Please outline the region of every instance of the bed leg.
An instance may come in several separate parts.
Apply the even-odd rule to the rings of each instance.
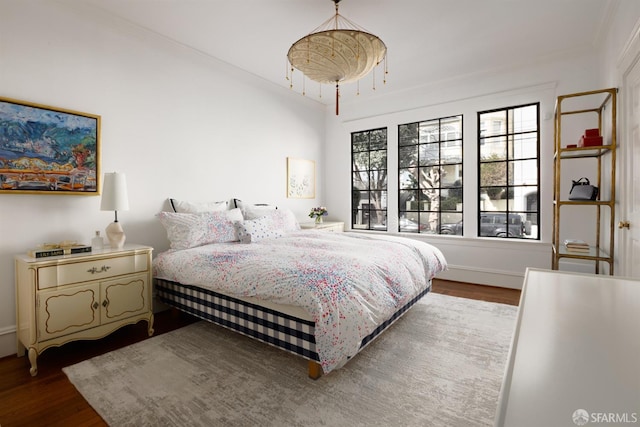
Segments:
[[[312,360],[308,360],[308,375],[310,379],[316,380],[321,377],[323,372],[322,369],[321,365],[317,362]]]

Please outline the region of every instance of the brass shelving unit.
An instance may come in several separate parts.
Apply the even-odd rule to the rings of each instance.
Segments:
[[[559,270],[561,258],[593,261],[595,274],[602,274],[601,263],[608,263],[608,274],[614,275],[615,197],[616,174],[617,122],[617,88],[604,89],[558,96],[556,101],[555,116],[554,188],[553,208],[554,212],[552,250],[552,269]],[[568,206],[583,207],[587,209],[596,209],[595,240],[587,253],[567,252],[561,239],[561,211]],[[601,189],[596,201],[575,201],[561,198],[561,185],[579,177],[563,176],[562,164],[567,162],[578,161],[581,159],[595,159],[597,166],[597,180],[591,183]],[[603,138],[603,145],[594,147],[566,147],[577,143],[578,137],[572,137],[570,142],[562,141],[563,121],[570,115],[588,115],[596,114],[598,127]],[[595,99],[599,101],[594,108],[563,109],[563,103],[579,103],[583,100],[587,104]],[[605,172],[610,174],[606,189],[602,188]],[[603,209],[608,209],[608,219],[604,214]],[[605,122],[608,127],[603,135]],[[573,238],[576,236],[563,236],[563,238]]]

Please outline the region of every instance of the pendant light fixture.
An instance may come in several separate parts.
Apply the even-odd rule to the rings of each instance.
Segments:
[[[330,18],[310,33],[297,41],[290,47],[287,55],[291,70],[291,82],[289,86],[293,87],[293,74],[294,68],[302,72],[305,77],[322,84],[335,84],[336,92],[336,116],[339,112],[340,84],[357,81],[368,74],[385,59],[384,79],[386,83],[386,47],[380,38],[368,32],[351,21],[339,14],[338,7],[340,0],[332,0],[335,4],[335,15]]]

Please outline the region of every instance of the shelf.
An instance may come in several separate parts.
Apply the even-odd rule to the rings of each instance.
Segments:
[[[597,200],[593,201],[589,200],[561,200],[555,201],[554,199],[554,204],[559,205],[563,205],[586,206],[611,206],[615,204],[610,201],[601,201]]]
[[[558,150],[560,153],[560,157],[564,159],[573,158],[596,158],[601,156],[611,151],[614,147],[610,145],[602,146],[580,147],[575,147],[569,148],[565,147]]]
[[[608,274],[614,275],[614,260],[616,161],[617,140],[616,131],[617,88],[611,88],[559,96],[556,101],[555,130],[553,211],[554,215],[552,241],[552,268],[557,271],[560,267],[560,259],[593,261],[596,275],[603,272],[602,266],[608,264]],[[593,240],[588,252],[567,251],[562,242],[568,236],[562,236],[561,228],[578,217],[575,212],[561,214],[562,206],[573,206],[577,209],[587,206],[592,206],[589,215],[594,215],[595,223],[592,228],[585,229],[583,234]],[[567,162],[576,162],[571,169],[573,174],[577,170],[584,170],[585,175],[592,179],[593,183],[608,200],[568,200],[567,188],[563,186],[571,182],[563,173],[563,165]],[[598,129],[606,145],[582,147],[566,147],[575,143],[581,138],[576,134],[580,126],[588,126],[581,129]],[[576,233],[576,224],[572,224],[572,232]],[[605,188],[602,183],[608,183]],[[589,159],[588,163],[583,159]]]

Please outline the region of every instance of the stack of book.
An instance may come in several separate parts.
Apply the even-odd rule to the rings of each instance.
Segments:
[[[565,247],[568,252],[572,252],[589,253],[589,245],[585,241],[577,239],[566,239],[564,242]]]
[[[27,252],[28,255],[34,258],[40,258],[73,254],[84,253],[88,253],[92,251],[91,246],[74,243],[63,242],[59,244],[46,243],[33,250]]]

